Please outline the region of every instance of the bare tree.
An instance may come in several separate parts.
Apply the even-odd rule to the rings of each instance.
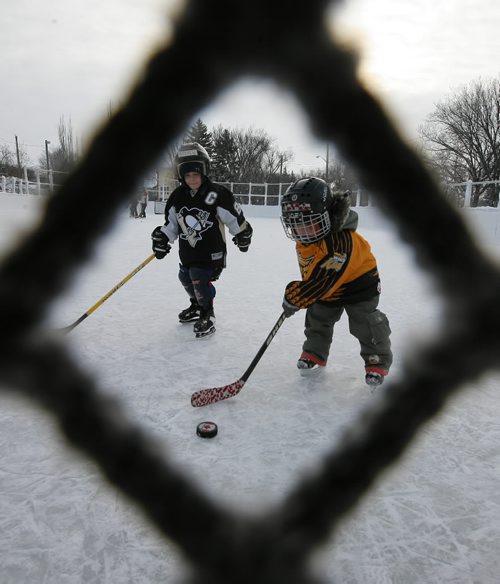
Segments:
[[[214,180],[224,182],[274,182],[290,181],[293,174],[288,173],[286,163],[293,159],[292,151],[280,151],[273,146],[274,141],[264,130],[246,129],[248,130],[226,128],[220,125],[209,130],[199,117],[184,135],[179,144],[174,144],[166,150],[162,157],[163,167],[170,169],[175,174],[175,158],[180,143],[185,142],[196,141],[205,147],[211,159],[211,175]]]
[[[252,129],[248,130],[234,130],[234,135],[236,146],[236,157],[237,165],[236,169],[238,181],[244,178],[248,181],[253,181],[262,180],[262,172],[264,157],[271,149],[272,144],[271,139],[263,130],[257,130]]]
[[[0,174],[11,175],[11,170],[15,164],[15,155],[5,143],[4,145],[0,145]]]
[[[78,160],[78,154],[74,142],[73,131],[71,123],[71,118],[67,123],[63,115],[59,120],[58,131],[59,144],[55,149],[51,151],[49,163],[52,171],[63,173],[68,173],[72,171],[76,165]],[[40,167],[47,168],[47,161],[44,154],[39,160]]]
[[[273,147],[274,140],[262,129],[230,129],[219,126],[212,130],[214,149],[213,165],[214,175],[218,180],[228,181],[259,182],[274,180],[279,180],[280,174],[288,176],[285,165],[294,155],[289,151],[280,151]]]
[[[476,182],[500,180],[500,79],[495,79],[488,82],[476,81],[461,89],[447,100],[437,104],[434,112],[429,115],[424,125],[420,127],[419,132],[430,163],[442,179],[449,182],[462,182],[469,180]],[[499,190],[486,185],[475,190],[471,203],[475,205],[480,204],[497,204]]]
[[[282,151],[272,148],[265,153],[263,159],[263,165],[262,169],[265,174],[265,179],[269,182],[273,181],[280,182],[291,182],[293,174],[289,172],[286,166],[287,162],[293,161],[293,152],[289,150]]]
[[[29,163],[29,158],[21,146],[18,149],[17,153],[10,148],[7,144],[2,144],[0,147],[0,173],[9,176],[20,176],[21,168],[27,166]]]
[[[74,143],[71,119],[66,124],[64,117],[61,117],[59,122],[58,129],[59,146],[58,151],[52,155],[56,157],[55,160],[59,167],[57,170],[66,171],[72,170],[76,164],[77,160],[77,154]],[[57,155],[59,156],[59,160],[57,159]]]

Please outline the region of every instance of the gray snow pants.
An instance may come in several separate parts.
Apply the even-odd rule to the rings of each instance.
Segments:
[[[368,300],[342,306],[330,306],[325,303],[315,303],[306,310],[305,323],[305,333],[306,339],[303,345],[303,352],[314,354],[326,362],[328,358],[332,341],[334,326],[340,319],[344,311],[347,313],[350,333],[359,340],[361,349],[360,353],[366,367],[371,366],[389,371],[392,362],[392,356],[390,338],[391,332],[387,316],[377,308],[379,301],[378,295]]]

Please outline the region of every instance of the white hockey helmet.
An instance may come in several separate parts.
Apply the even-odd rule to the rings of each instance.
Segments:
[[[205,148],[196,142],[191,143],[186,143],[182,144],[177,154],[175,162],[179,180],[183,181],[184,175],[188,172],[198,172],[203,176],[208,177],[210,170],[210,158]]]

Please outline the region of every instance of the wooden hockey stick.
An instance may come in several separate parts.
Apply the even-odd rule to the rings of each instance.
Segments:
[[[276,323],[268,336],[247,369],[238,380],[228,385],[204,389],[198,391],[192,394],[191,399],[191,405],[194,407],[199,407],[215,403],[235,396],[240,392],[266,350],[286,318],[284,311]]]
[[[112,295],[144,267],[156,257],[154,253],[147,258],[115,286],[73,323],[57,331],[66,335],[70,332],[98,308]]]

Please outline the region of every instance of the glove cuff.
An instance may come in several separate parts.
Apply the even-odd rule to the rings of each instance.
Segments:
[[[166,225],[162,225],[160,228],[160,230],[167,238],[169,243],[171,243],[170,240],[167,229]]]

